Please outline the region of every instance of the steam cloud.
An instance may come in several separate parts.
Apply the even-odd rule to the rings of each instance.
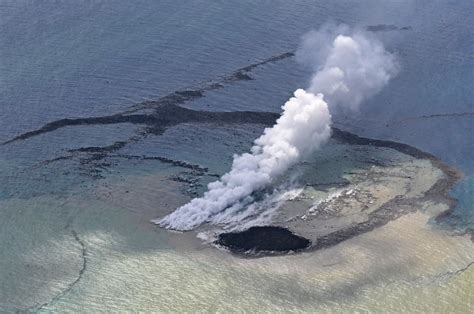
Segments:
[[[321,147],[331,136],[331,117],[328,106],[357,110],[363,101],[378,92],[397,72],[395,57],[386,51],[381,42],[369,34],[361,31],[352,30],[345,26],[325,27],[318,31],[311,32],[304,36],[302,44],[297,53],[297,60],[313,68],[314,73],[308,91],[301,89],[296,90],[291,98],[282,106],[283,112],[273,127],[265,129],[263,135],[256,139],[250,153],[235,155],[231,170],[218,180],[208,185],[208,190],[202,197],[194,199],[167,216],[153,221],[163,227],[178,230],[191,230],[205,222],[224,223],[247,216],[245,211],[252,211],[250,204],[254,202],[252,194],[265,188],[292,166]]]
[[[330,137],[330,116],[327,104],[323,100],[321,94],[315,95],[299,88],[282,108],[284,112],[272,128],[266,128],[263,135],[255,140],[251,152],[240,155],[235,155],[231,171],[223,175],[220,180],[208,184],[208,191],[200,198],[196,198],[158,222],[162,226],[169,228],[181,230],[187,230],[195,228],[207,220],[212,216],[226,210],[226,214],[235,213],[253,201],[252,193],[265,187],[271,183],[272,179],[280,175],[302,158],[321,146]]]
[[[352,30],[344,25],[336,27],[326,26],[319,30],[310,32],[303,37],[303,42],[297,53],[297,58],[299,62],[312,67],[315,72],[312,76],[309,91],[313,93],[322,93],[331,108],[336,107],[347,108],[356,112],[362,102],[379,92],[398,71],[398,67],[395,56],[389,53],[384,49],[383,45],[373,34],[359,30]]]

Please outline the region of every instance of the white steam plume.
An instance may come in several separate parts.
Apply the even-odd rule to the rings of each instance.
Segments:
[[[395,58],[385,50],[378,40],[363,32],[351,31],[346,26],[333,29],[326,27],[317,32],[311,32],[304,37],[302,46],[297,54],[297,59],[312,66],[315,72],[308,90],[298,89],[282,108],[284,112],[273,127],[265,129],[263,135],[255,140],[250,153],[235,155],[231,170],[218,180],[208,185],[208,190],[202,197],[194,199],[162,219],[153,220],[162,227],[179,230],[189,230],[197,227],[207,221],[214,223],[228,223],[236,219],[249,216],[245,214],[246,207],[254,201],[252,194],[270,185],[274,179],[281,175],[292,166],[315,151],[329,139],[331,132],[331,117],[328,107],[340,106],[354,110],[358,108],[362,101],[378,92],[396,72]]]
[[[234,155],[234,158],[231,171],[223,175],[220,180],[208,184],[208,190],[203,197],[194,199],[190,202],[164,218],[156,222],[164,227],[181,230],[187,230],[195,228],[207,220],[212,216],[224,210],[235,212],[241,210],[243,206],[253,201],[251,196],[253,192],[264,188],[270,184],[272,180],[283,173],[302,158],[320,147],[330,137],[330,116],[328,108],[321,95],[314,95],[299,88],[282,108],[284,112],[272,128],[266,128],[263,135],[254,141],[254,145],[251,149],[251,153],[245,153],[241,155]]]
[[[337,27],[325,26],[318,31],[312,31],[304,36],[301,46],[296,55],[298,61],[313,68],[314,72],[308,90],[313,93],[322,93],[332,110],[334,107],[347,108],[356,111],[362,102],[379,92],[398,71],[398,67],[395,56],[386,51],[381,43],[373,34],[359,30],[350,30],[345,24]]]

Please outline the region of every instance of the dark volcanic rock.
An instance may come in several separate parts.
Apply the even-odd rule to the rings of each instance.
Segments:
[[[229,249],[235,253],[250,255],[257,255],[261,252],[267,253],[271,252],[278,253],[284,253],[304,249],[310,246],[311,242],[307,239],[296,235],[284,228],[273,226],[258,226],[256,227],[252,227],[244,231],[238,232],[233,232],[220,234],[216,243]]]
[[[371,25],[366,27],[367,30],[373,32],[383,32],[399,30],[399,27],[395,26],[396,25],[383,24],[379,24],[377,25]]]
[[[385,24],[379,24],[377,25],[371,25],[366,27],[367,32],[368,31],[375,32],[382,32],[399,31],[403,31],[412,30],[412,27],[410,26],[399,27],[395,25]]]

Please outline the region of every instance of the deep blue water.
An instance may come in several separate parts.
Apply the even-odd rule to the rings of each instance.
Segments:
[[[434,154],[448,163],[460,168],[467,177],[452,193],[461,201],[451,222],[458,227],[474,226],[474,164],[473,115],[467,116],[410,119],[435,114],[474,112],[474,2],[470,0],[425,2],[421,1],[388,2],[382,5],[377,1],[339,1],[335,3],[327,1],[235,1],[0,1],[0,141],[5,141],[20,133],[40,127],[45,123],[63,118],[97,116],[116,113],[144,100],[153,100],[177,89],[190,86],[228,74],[236,69],[284,52],[295,50],[303,33],[330,21],[360,26],[387,24],[410,26],[411,30],[379,33],[389,49],[399,56],[402,71],[381,93],[363,105],[360,113],[348,116],[340,114],[335,117],[346,129],[362,135],[404,142]],[[190,108],[212,110],[256,110],[277,111],[295,88],[306,86],[310,73],[292,58],[255,69],[252,74],[254,81],[243,81],[209,93],[203,98],[185,105]],[[66,149],[87,146],[106,145],[133,135],[135,126],[125,124],[118,126],[68,128],[0,148],[2,160],[28,164],[60,155]],[[173,142],[165,137],[147,140],[172,143],[160,146],[162,155],[173,155]],[[130,152],[150,152],[145,141],[124,149]],[[210,159],[204,154],[198,162],[204,164]],[[170,132],[169,139],[177,135]]]

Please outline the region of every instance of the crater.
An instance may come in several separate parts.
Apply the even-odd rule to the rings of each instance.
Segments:
[[[216,242],[214,243],[227,248],[233,253],[241,254],[250,256],[267,255],[275,255],[297,251],[308,248],[311,244],[311,241],[303,237],[297,235],[285,228],[277,226],[255,226],[243,231],[224,233],[220,234]]]

